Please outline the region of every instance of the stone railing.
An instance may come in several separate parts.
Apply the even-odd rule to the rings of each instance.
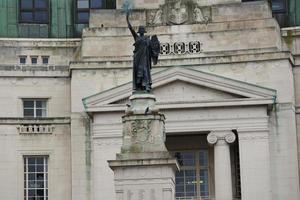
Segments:
[[[13,118],[1,118],[0,116],[0,126],[3,125],[10,125],[15,127],[16,128],[16,132],[23,135],[30,134],[53,134],[57,126],[64,125],[70,125],[70,118],[68,117],[55,117],[35,118],[19,118],[21,117]]]
[[[52,134],[54,129],[54,126],[49,124],[22,124],[17,127],[19,131],[20,134]]]

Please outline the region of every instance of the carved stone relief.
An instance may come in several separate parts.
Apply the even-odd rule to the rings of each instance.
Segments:
[[[198,4],[191,0],[169,0],[163,5],[161,5],[159,9],[155,10],[148,10],[146,11],[147,19],[147,25],[153,26],[158,25],[169,25],[173,24],[177,25],[184,24],[203,23],[208,24],[211,19],[211,11],[210,7],[202,7],[198,6]]]

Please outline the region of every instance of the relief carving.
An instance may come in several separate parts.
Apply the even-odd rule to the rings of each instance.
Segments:
[[[147,25],[153,26],[158,25],[162,25],[173,24],[177,25],[184,24],[203,23],[208,24],[211,19],[211,11],[210,7],[200,7],[195,1],[191,0],[167,0],[165,4],[161,5],[159,9],[155,10],[148,10],[147,13]]]
[[[131,129],[132,139],[134,143],[147,142],[153,143],[154,138],[153,137],[151,134],[152,125],[152,121],[150,120],[136,120],[131,122]]]

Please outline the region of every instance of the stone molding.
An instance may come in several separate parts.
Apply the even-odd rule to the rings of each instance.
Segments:
[[[153,82],[153,89],[155,90],[156,87],[160,87],[174,81],[179,80],[187,82],[196,85],[222,91],[222,92],[229,93],[239,96],[243,96],[238,100],[244,100],[248,98],[259,99],[267,99],[271,100],[275,98],[276,94],[276,91],[272,89],[261,87],[256,85],[227,78],[205,72],[200,71],[189,68],[183,68],[175,67],[170,69],[164,70],[153,74],[152,78]],[[112,106],[113,105],[108,105],[125,98],[129,98],[131,94],[132,87],[132,83],[130,82],[123,85],[100,93],[87,97],[82,100],[85,107],[88,112],[92,112],[97,108],[105,106]],[[266,104],[272,104],[272,102],[266,102]]]
[[[217,144],[220,140],[224,141],[229,144],[230,144],[235,142],[236,138],[235,134],[231,131],[214,131],[210,133],[209,133],[207,137],[207,140],[209,144],[213,145]]]
[[[0,118],[0,125],[11,124],[19,125],[34,124],[40,125],[47,124],[69,124],[71,123],[71,119],[68,117],[55,117],[35,118],[37,119],[31,118],[32,119],[27,118],[23,118],[19,117],[21,118]]]

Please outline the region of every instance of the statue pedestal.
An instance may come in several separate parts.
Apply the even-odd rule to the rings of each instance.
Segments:
[[[164,115],[159,112],[155,105],[155,96],[150,94],[135,94],[130,97],[130,107],[126,110],[126,114],[123,118],[123,143],[120,154],[117,154],[117,159],[108,162],[110,167],[114,172],[115,178],[115,187],[117,200],[175,200],[175,173],[178,169],[178,164],[175,158],[172,157],[167,150],[164,143],[165,141]]]

